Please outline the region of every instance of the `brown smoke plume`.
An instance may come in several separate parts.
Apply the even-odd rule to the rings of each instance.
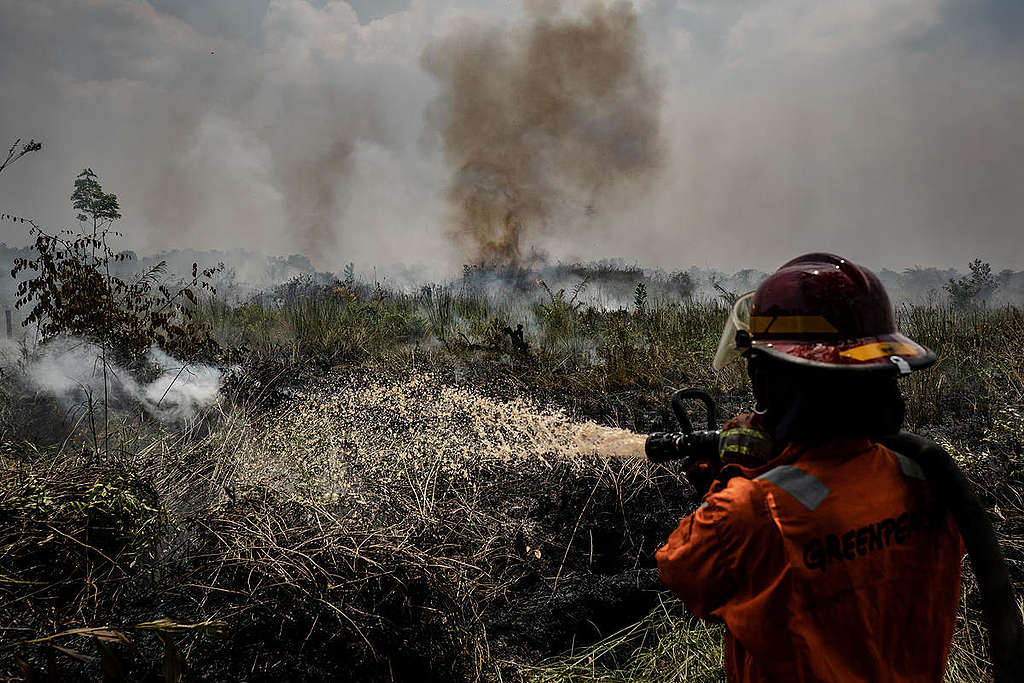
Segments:
[[[279,181],[284,190],[285,209],[292,223],[292,228],[302,253],[315,254],[334,247],[337,239],[336,224],[339,206],[344,200],[345,183],[351,170],[351,162],[354,143],[343,138],[327,145],[310,159],[302,160],[285,169],[290,177],[281,177]]]
[[[592,220],[613,192],[651,177],[661,158],[659,127],[660,98],[640,49],[635,11],[626,1],[607,6],[594,2],[578,20],[557,16],[529,3],[530,25],[518,32],[476,28],[464,30],[426,49],[422,64],[441,83],[441,92],[428,113],[428,121],[442,134],[446,159],[454,172],[448,195],[454,214],[451,235],[461,250],[479,262],[516,263],[527,232],[553,232],[577,219]]]

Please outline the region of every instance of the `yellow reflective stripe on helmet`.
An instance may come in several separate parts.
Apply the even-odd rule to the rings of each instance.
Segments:
[[[755,334],[837,334],[838,330],[824,317],[820,315],[785,315],[783,316],[751,316],[750,321],[750,333]]]
[[[920,355],[918,349],[913,345],[901,342],[877,342],[859,346],[840,352],[840,355],[846,357],[859,361],[873,360],[878,358],[895,355],[899,355],[916,356]]]
[[[730,452],[741,453],[747,455],[751,455],[752,453],[751,449],[747,446],[736,444],[725,444],[720,448],[720,453],[725,453]]]

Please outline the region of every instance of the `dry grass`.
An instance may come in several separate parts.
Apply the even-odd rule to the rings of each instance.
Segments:
[[[128,626],[171,616],[180,623],[226,623],[228,645],[197,632],[180,634],[180,648],[197,681],[270,677],[382,679],[721,680],[720,630],[695,621],[657,588],[652,552],[692,504],[678,475],[629,457],[640,446],[636,436],[606,424],[644,431],[666,423],[668,388],[684,384],[711,385],[730,411],[748,398],[741,370],[715,376],[707,370],[724,309],[717,305],[649,304],[643,312],[595,311],[548,302],[548,309],[435,293],[402,298],[346,299],[233,310],[225,314],[218,332],[245,344],[230,356],[247,361],[223,406],[184,431],[128,422],[111,435],[111,458],[99,459],[77,438],[25,441],[12,435],[43,434],[52,419],[47,402],[2,383],[7,436],[0,459],[0,638],[13,643],[78,627]],[[901,314],[906,332],[937,348],[941,363],[907,383],[909,423],[938,440],[958,457],[991,511],[1018,587],[1024,579],[1024,536],[1021,312],[1013,308],[972,314],[944,309],[904,309]],[[982,680],[985,665],[976,594],[968,571],[949,681]],[[527,313],[531,356],[517,354],[494,329]],[[123,643],[118,651],[129,679],[154,671]],[[143,632],[135,643],[151,662],[160,662],[162,642]],[[47,645],[15,648],[34,667],[45,663]],[[0,676],[19,677],[15,660],[0,652]],[[325,374],[324,364],[355,357],[361,364]],[[98,665],[66,661],[69,670],[98,676]],[[86,637],[61,640],[70,647],[91,647]]]
[[[502,662],[534,660],[606,618],[600,606],[559,608],[558,600],[572,603],[593,590],[632,592],[653,584],[651,571],[638,567],[652,554],[659,530],[672,520],[665,500],[686,501],[678,479],[635,458],[596,458],[594,448],[611,444],[623,453],[641,444],[635,435],[579,422],[520,397],[498,398],[466,389],[428,373],[366,372],[330,377],[295,394],[272,413],[252,418],[239,411],[221,415],[216,431],[157,435],[129,461],[96,464],[83,452],[8,454],[3,463],[14,476],[2,490],[5,518],[2,553],[14,559],[11,574],[0,577],[0,619],[5,639],[169,615],[187,622],[225,622],[235,645],[229,659],[220,644],[193,636],[185,649],[191,662],[235,678],[242,664],[257,672],[288,670],[308,676],[342,675],[375,679],[385,671],[399,680],[426,667],[445,679],[493,676]],[[92,483],[107,482],[121,518],[97,521]],[[523,616],[541,621],[531,643],[520,642]],[[58,500],[41,509],[33,503],[40,491]],[[25,543],[38,544],[47,557],[35,562]],[[145,507],[136,502],[135,484],[146,486]],[[120,468],[133,474],[130,482],[113,477]],[[42,657],[38,648],[26,647],[23,657]],[[24,592],[25,581],[40,582],[38,591]],[[617,530],[610,539],[599,536],[607,526]],[[110,537],[97,546],[100,531]]]
[[[545,662],[539,666],[523,668],[524,678],[535,683],[554,683],[577,681],[632,683],[665,682],[708,683],[726,681],[722,662],[723,627],[698,620],[687,614],[679,602],[666,593],[657,606],[646,618],[611,635],[591,646],[574,649],[563,656]]]
[[[698,620],[688,614],[669,594],[665,594],[661,605],[646,618],[588,647],[580,648],[536,666],[522,668],[525,678],[536,683],[557,683],[575,681],[630,683],[651,683],[660,682],[697,683],[726,681],[722,661],[722,627]],[[969,618],[967,604],[978,597],[968,590],[963,596],[944,683],[977,683],[991,679],[990,664],[985,657],[987,641],[976,614]],[[1019,605],[1024,615],[1024,600]]]

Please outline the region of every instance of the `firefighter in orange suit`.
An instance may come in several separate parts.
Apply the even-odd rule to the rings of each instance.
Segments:
[[[716,476],[700,507],[680,524],[656,555],[661,579],[698,617],[725,622],[725,662],[729,681],[888,681],[932,683],[942,680],[955,623],[964,546],[951,516],[931,497],[919,465],[873,440],[898,431],[905,415],[897,378],[935,362],[934,353],[897,332],[892,307],[882,284],[872,272],[831,254],[807,254],[784,265],[755,291],[736,301],[713,364],[717,370],[741,355],[746,357],[757,407],[754,414],[739,416],[725,425],[720,440],[720,462],[700,464]]]

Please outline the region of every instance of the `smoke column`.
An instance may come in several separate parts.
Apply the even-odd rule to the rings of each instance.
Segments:
[[[519,261],[526,235],[564,231],[597,219],[604,203],[634,197],[659,166],[662,154],[659,130],[660,97],[640,49],[636,15],[631,5],[621,2],[608,6],[594,3],[577,19],[528,6],[529,26],[519,31],[472,27],[428,47],[421,63],[438,81],[442,90],[427,112],[428,124],[442,135],[446,162],[453,173],[447,194],[452,211],[450,234],[460,251],[477,262],[512,263]]]

